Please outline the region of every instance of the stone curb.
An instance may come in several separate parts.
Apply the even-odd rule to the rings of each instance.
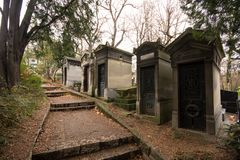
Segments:
[[[89,96],[72,90],[65,87],[61,87],[64,89],[65,89],[73,94],[79,95],[86,98],[93,100],[96,102],[98,108],[106,115],[122,126],[127,129],[133,134],[135,141],[139,143],[142,151],[143,151],[143,154],[145,154],[145,158],[151,160],[164,160],[164,158],[159,153],[159,152],[152,147],[151,146],[151,145],[144,141],[142,137],[140,136],[138,132],[131,128],[126,125],[120,118],[105,107],[105,105],[109,105],[108,103],[96,98],[92,97]]]
[[[124,137],[107,141],[99,142],[88,144],[72,147],[60,149],[58,150],[51,150],[49,151],[36,154],[33,154],[32,159],[33,160],[45,160],[56,159],[60,159],[73,156],[87,154],[99,151],[105,149],[117,147],[124,144],[131,143],[134,141],[133,138],[133,136],[126,136],[128,137]]]
[[[48,105],[46,106],[48,106],[48,110],[47,111],[44,115],[42,121],[41,121],[37,132],[32,145],[32,150],[31,150],[29,155],[27,159],[29,160],[33,160],[32,159],[33,152],[32,151],[39,136],[43,127],[45,121],[48,116],[48,115],[50,111],[50,104],[48,100],[47,99],[48,103],[47,101]]]
[[[105,114],[111,118],[125,128],[131,132],[134,136],[135,141],[140,144],[140,147],[142,151],[147,157],[144,158],[148,158],[150,160],[164,160],[160,154],[159,155],[158,151],[154,150],[148,143],[144,141],[138,133],[139,132],[137,132],[133,129],[127,126],[120,118],[115,115],[110,111],[103,106],[100,106],[103,104],[97,104],[98,108]]]

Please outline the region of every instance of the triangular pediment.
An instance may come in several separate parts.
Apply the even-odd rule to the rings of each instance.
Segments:
[[[157,42],[144,41],[146,42],[142,43],[139,47],[134,50],[134,52],[136,55],[139,54],[144,53],[150,51],[148,52],[158,49],[164,50],[165,47],[161,44],[159,43],[161,42],[155,41]]]
[[[171,58],[172,60],[183,59],[183,57],[187,58],[188,57],[213,57],[214,55],[213,49],[214,50],[216,50],[218,55],[222,58],[224,57],[224,53],[222,49],[222,46],[219,39],[217,38],[215,38],[215,39],[210,36],[206,36],[201,38],[195,36],[195,33],[203,33],[203,31],[199,30],[194,30],[190,28],[189,28],[177,38],[170,44],[167,46],[166,50],[169,54],[170,52]]]

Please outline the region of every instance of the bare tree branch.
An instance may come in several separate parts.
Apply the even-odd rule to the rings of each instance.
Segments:
[[[180,7],[177,2],[171,0],[167,0],[167,2],[165,3],[158,2],[150,0],[146,0],[141,7],[142,8],[138,14],[132,19],[134,26],[136,34],[136,44],[139,45],[144,41],[155,41],[160,38],[160,42],[164,45],[166,45],[170,43],[175,37],[181,33],[184,28],[185,27],[178,27],[185,23],[186,21],[183,14],[178,7]]]
[[[116,47],[123,41],[124,37],[124,36],[126,32],[127,31],[123,30],[121,36],[120,40],[116,43],[114,47]]]
[[[31,19],[34,9],[34,8],[36,4],[37,0],[30,0],[28,4],[28,6],[23,19],[20,26],[20,35],[22,38],[24,34],[26,34],[30,24]]]
[[[128,0],[126,0],[116,1],[119,3],[113,3],[113,1],[111,0],[106,0],[105,3],[101,3],[100,6],[104,9],[110,14],[111,20],[113,24],[111,25],[112,31],[107,31],[110,32],[111,40],[111,46],[117,47],[115,46],[117,46],[123,41],[125,34],[128,31],[125,28],[121,29],[120,29],[118,24],[121,23],[123,23],[119,21],[119,20],[122,14],[125,7],[128,6],[133,6],[132,4],[128,3]],[[117,36],[120,30],[122,30],[121,35],[121,37],[118,42],[116,39],[118,38]]]

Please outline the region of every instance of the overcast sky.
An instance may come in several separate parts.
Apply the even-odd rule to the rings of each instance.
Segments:
[[[145,0],[128,0],[129,3],[134,5],[136,7],[134,8],[129,6],[125,8],[124,8],[123,12],[121,16],[122,19],[127,19],[136,13],[139,12],[139,8],[143,2]],[[123,39],[125,40],[117,47],[126,50],[130,52],[132,52],[133,48],[135,45],[134,43],[127,38]],[[29,0],[23,0],[23,4],[21,18],[21,20],[26,10],[26,5],[28,1]],[[103,44],[107,43],[106,42],[106,41],[110,42],[109,36],[106,33],[101,39]],[[164,5],[167,1],[168,0],[152,0],[150,1],[155,1]],[[112,24],[106,23],[103,28],[103,30],[109,30],[109,26]],[[0,5],[1,8],[3,4],[3,1],[1,0]],[[113,1],[117,2],[120,0],[114,0]],[[179,1],[177,0],[171,0],[174,1]],[[128,21],[128,23],[131,23],[129,20]],[[180,6],[176,8],[179,8],[180,10]],[[0,13],[0,17],[1,19],[1,15]],[[135,36],[133,35],[132,35],[130,36]],[[128,25],[130,24],[126,24]],[[184,27],[186,27],[185,25]],[[104,12],[103,13],[104,15]]]

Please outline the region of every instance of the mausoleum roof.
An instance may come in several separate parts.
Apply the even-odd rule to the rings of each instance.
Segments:
[[[96,54],[100,51],[105,49],[109,49],[115,51],[120,52],[124,54],[129,56],[133,56],[133,54],[124,50],[114,47],[110,46],[106,44],[107,45],[100,44],[94,51]]]
[[[133,50],[134,54],[138,55],[137,54],[144,51],[145,51],[149,49],[150,51],[150,49],[153,50],[158,49],[163,50],[166,48],[160,43],[161,42],[157,40],[156,42],[146,41],[141,44],[138,48],[134,48],[134,52]]]
[[[218,37],[216,38],[215,36],[211,35],[203,30],[197,29],[187,28],[184,32],[171,43],[166,47],[166,51],[170,54],[173,54],[179,50],[183,46],[188,44],[189,43],[196,43],[204,45],[207,47],[208,46],[215,47],[218,51],[222,58],[225,56],[222,45],[220,37]],[[202,47],[204,47],[203,45]]]
[[[78,61],[81,62],[80,59],[72,57],[69,57],[65,56],[65,59],[74,61]]]

